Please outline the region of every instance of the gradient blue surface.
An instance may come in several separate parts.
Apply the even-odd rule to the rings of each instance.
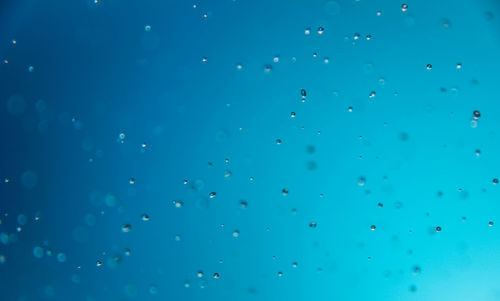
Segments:
[[[434,1],[302,0],[142,1],[92,0],[72,1],[4,0],[0,6],[0,300],[373,300],[500,300],[500,287],[497,277],[500,270],[500,186],[493,181],[500,177],[499,106],[500,28],[498,1]],[[482,115],[474,120],[475,109]]]

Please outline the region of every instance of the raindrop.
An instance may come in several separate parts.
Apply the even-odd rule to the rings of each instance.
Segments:
[[[408,9],[408,5],[406,4],[402,4],[401,6],[401,10],[404,12],[406,12]]]

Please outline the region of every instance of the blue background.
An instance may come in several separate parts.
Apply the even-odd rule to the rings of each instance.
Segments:
[[[500,300],[500,229],[500,187],[492,183],[500,174],[500,144],[498,140],[500,60],[499,3],[491,0],[466,1],[434,0],[408,1],[408,10],[403,12],[399,1],[252,0],[154,1],[83,0],[73,1],[4,0],[0,6],[0,300],[481,300]],[[479,120],[473,121],[473,110],[481,111]],[[125,224],[132,226],[128,233],[121,230]],[[302,103],[300,89],[308,91]]]

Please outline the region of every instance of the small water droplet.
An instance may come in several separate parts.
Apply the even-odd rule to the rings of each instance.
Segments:
[[[477,110],[476,109],[473,113],[473,119],[475,120],[479,120],[481,116],[481,113]]]
[[[408,5],[406,4],[402,4],[401,6],[401,10],[404,12],[406,12],[408,9]]]
[[[126,233],[130,232],[131,228],[131,225],[129,224],[125,224],[121,226],[121,228],[122,232]]]

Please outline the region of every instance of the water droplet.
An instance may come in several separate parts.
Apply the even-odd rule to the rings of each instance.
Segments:
[[[499,182],[498,178],[494,178],[492,181],[493,184],[495,185],[499,183]]]
[[[199,278],[202,278],[203,276],[203,271],[199,270],[197,273],[197,277]]]
[[[401,10],[404,12],[406,12],[408,9],[408,5],[406,4],[402,4],[401,6]]]
[[[301,95],[302,102],[304,102],[306,98],[307,94],[306,90],[305,89],[301,89],[300,93]]]
[[[236,67],[238,70],[242,70],[243,69],[243,65],[240,63],[239,62],[236,66]]]
[[[268,73],[272,71],[272,66],[268,64],[267,63],[264,67],[264,71]]]
[[[360,177],[358,180],[358,185],[360,186],[364,186],[366,183],[366,178],[364,177]]]
[[[122,232],[126,233],[130,232],[131,228],[131,225],[129,224],[125,224],[121,226],[121,228]]]
[[[427,70],[431,70],[432,68],[432,64],[427,64],[426,67]]]
[[[297,262],[293,262],[292,265],[293,268],[295,268],[299,265],[298,264]]]
[[[481,153],[482,152],[478,149],[476,149],[475,154],[478,158],[479,157]]]
[[[219,279],[220,277],[219,273],[214,273],[213,278],[215,279]]]
[[[481,116],[481,113],[477,110],[476,109],[473,113],[473,119],[475,120],[479,120]]]
[[[493,221],[489,221],[488,225],[490,226],[490,227],[494,225],[494,222]]]
[[[377,228],[376,227],[375,225],[371,225],[370,229],[373,231]]]
[[[274,64],[275,63],[278,63],[280,59],[279,56],[275,56],[273,59]]]
[[[183,207],[183,202],[181,201],[174,200],[173,202],[176,208],[180,208]]]
[[[233,237],[237,238],[237,236],[238,238],[240,234],[239,230],[234,230],[233,233]]]
[[[150,32],[151,30],[152,29],[150,25],[145,25],[144,29],[146,32]]]
[[[149,221],[150,218],[149,215],[144,213],[144,214],[141,215],[141,219],[144,221]]]
[[[442,230],[443,229],[439,226],[438,226],[435,228],[436,232],[441,232]]]
[[[310,28],[306,28],[304,32],[305,32],[305,35],[310,35],[311,29]]]
[[[315,222],[310,222],[309,225],[310,228],[316,228],[317,227],[317,223]]]
[[[276,139],[276,143],[277,145],[281,145],[282,144],[282,140],[280,139]]]
[[[356,40],[354,41],[359,40],[360,36],[360,34],[359,33],[355,33],[353,37],[353,39]]]
[[[135,184],[135,179],[134,178],[130,178],[129,183],[130,184]]]
[[[458,64],[457,62],[456,69],[462,69],[462,63],[459,62]]]
[[[296,117],[296,113],[295,112],[291,112],[290,116],[291,118],[295,118]]]
[[[321,35],[324,33],[324,28],[323,27],[319,27],[317,31],[318,34]]]
[[[370,91],[369,98],[374,98],[376,95],[376,91],[372,91],[371,93]]]
[[[202,57],[202,61],[203,63],[207,62],[207,58],[206,57]]]
[[[215,198],[216,194],[216,192],[210,192],[209,194],[209,198]]]
[[[283,275],[283,273],[282,272],[278,272],[278,277],[282,277]]]
[[[96,266],[99,267],[103,266],[102,265],[102,261],[98,260],[96,262]]]
[[[413,268],[413,272],[415,276],[416,275],[420,274],[421,270],[422,269],[418,266],[414,266]]]
[[[246,201],[240,201],[240,204],[241,208],[247,208],[248,204]]]
[[[32,71],[33,73],[35,68],[34,67],[30,65],[29,67],[28,65],[28,70],[31,74]]]
[[[283,196],[287,196],[289,192],[286,188],[283,188],[282,191]]]

